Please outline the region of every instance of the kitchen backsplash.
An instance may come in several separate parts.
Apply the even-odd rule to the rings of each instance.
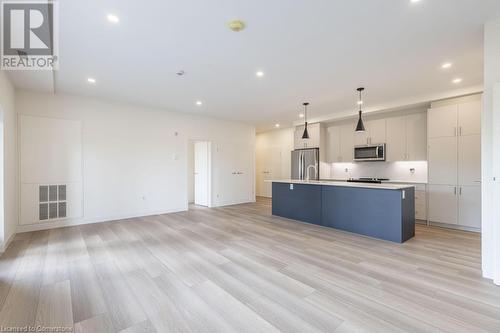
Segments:
[[[394,181],[409,182],[416,182],[427,183],[428,165],[426,161],[403,161],[399,162],[377,162],[355,163],[336,163],[330,164],[330,175],[328,178],[328,169],[321,177],[332,179],[345,180],[351,178],[370,177],[383,178],[387,178]],[[328,164],[322,164],[322,166],[328,168]]]

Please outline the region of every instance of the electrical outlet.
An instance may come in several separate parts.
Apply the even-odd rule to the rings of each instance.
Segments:
[[[415,168],[410,168],[410,172],[411,174],[415,174],[416,171]]]

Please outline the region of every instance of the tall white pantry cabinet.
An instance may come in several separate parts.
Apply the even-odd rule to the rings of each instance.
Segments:
[[[450,105],[446,105],[429,109],[427,118],[428,150],[428,218],[431,223],[439,223],[455,225],[469,229],[479,230],[481,226],[481,111],[482,105],[481,100],[474,100]]]

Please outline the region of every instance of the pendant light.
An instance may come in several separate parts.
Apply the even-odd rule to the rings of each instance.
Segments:
[[[309,135],[307,127],[308,124],[307,119],[307,107],[309,104],[310,103],[306,102],[304,103],[303,104],[304,108],[305,124],[304,133],[303,131],[302,139],[309,139]]]
[[[362,98],[362,91],[364,91],[364,89],[365,88],[361,87],[356,90],[359,92],[359,103],[358,101],[359,107],[359,117],[355,132],[365,132],[365,127],[363,123],[362,116],[362,103],[363,105]]]

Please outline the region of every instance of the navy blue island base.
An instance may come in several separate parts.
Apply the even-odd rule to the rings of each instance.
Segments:
[[[402,243],[415,236],[415,214],[414,187],[395,189],[368,187],[359,187],[296,183],[272,182],[272,214],[278,216],[346,231],[393,242]]]

